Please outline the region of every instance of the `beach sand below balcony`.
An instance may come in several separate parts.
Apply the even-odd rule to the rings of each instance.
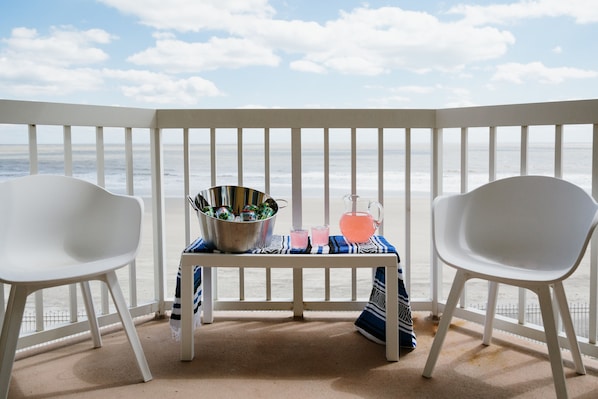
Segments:
[[[423,197],[414,197],[410,205],[411,217],[411,234],[410,257],[408,260],[405,237],[405,204],[403,199],[390,199],[386,201],[383,234],[398,250],[404,273],[410,275],[410,284],[406,286],[412,302],[422,298],[425,302],[431,297],[430,288],[431,275],[430,264],[431,254],[430,231],[430,201]],[[165,239],[166,301],[174,298],[175,282],[181,252],[187,244],[185,237],[185,209],[190,206],[184,198],[167,198],[164,203],[165,213],[164,235]],[[145,198],[145,215],[141,248],[137,260],[137,274],[138,304],[154,300],[154,256],[152,202]],[[565,283],[569,304],[585,307],[588,302],[590,277],[589,256],[586,256],[579,268]],[[245,299],[265,299],[265,269],[245,269]],[[234,269],[219,269],[218,274],[219,297],[229,299],[239,298],[238,284],[240,279],[239,272]],[[351,272],[348,268],[331,270],[331,298],[348,299],[351,294]],[[274,299],[290,299],[292,292],[292,270],[276,269],[272,271],[272,294]],[[320,269],[304,270],[304,298],[309,299],[323,298],[324,293],[324,271]],[[303,228],[325,224],[323,199],[307,198],[303,202]],[[69,297],[67,286],[44,290],[44,309],[51,311],[65,309]],[[468,303],[474,306],[484,306],[487,298],[487,282],[472,279],[467,286]],[[292,225],[292,204],[290,200],[287,206],[278,211],[274,234],[287,234]],[[357,269],[357,297],[361,300],[368,299],[371,289],[372,274],[366,269]],[[329,223],[331,234],[340,234],[338,221],[344,209],[341,199],[331,199]],[[501,285],[499,292],[499,305],[511,306],[517,303],[518,288]],[[443,297],[447,296],[455,273],[451,267],[444,267],[442,275]],[[200,236],[199,226],[194,212],[190,212],[191,240]],[[128,268],[117,271],[123,290],[128,298]],[[531,293],[527,293],[527,302],[532,305],[537,303],[537,297]],[[33,307],[33,297],[31,297],[27,312],[34,314]],[[98,296],[100,291],[96,288],[93,296]],[[578,328],[578,333],[584,336],[584,330]]]
[[[428,297],[430,276],[429,263],[429,202],[421,199],[412,203],[411,211],[412,227],[411,271],[412,287],[417,297]],[[167,282],[168,296],[174,295],[174,283],[181,251],[186,247],[185,232],[185,208],[190,207],[185,199],[167,198],[164,205],[166,214],[165,227]],[[405,205],[402,201],[389,201],[385,208],[383,233],[377,230],[376,234],[383,234],[397,249],[402,259],[404,271],[407,272],[405,260]],[[149,282],[153,265],[153,253],[151,203],[146,199],[146,217],[144,221],[143,245],[137,260],[139,273],[138,280]],[[323,199],[305,198],[302,204],[303,220],[302,227],[308,229],[313,226],[326,224]],[[237,296],[238,271],[230,269],[219,269],[219,296],[229,298]],[[246,297],[253,298],[263,296],[265,292],[263,285],[264,270],[248,269],[245,271]],[[331,270],[332,294],[342,298],[350,298],[350,276],[351,270]],[[313,298],[323,294],[323,270],[304,270],[304,278],[311,282],[304,284],[305,298]],[[291,200],[285,208],[281,200],[281,207],[276,217],[274,234],[287,235],[293,225]],[[281,277],[273,283],[273,295],[287,298],[292,294],[291,270],[285,271],[273,271],[273,275]],[[331,199],[329,222],[331,236],[341,234],[338,222],[345,206],[341,199]],[[358,297],[367,298],[370,294],[372,273],[365,269],[358,269]],[[192,209],[190,215],[191,240],[201,235],[196,215]]]
[[[408,288],[411,299],[430,298],[431,221],[430,201],[424,197],[414,196],[410,204],[411,238],[410,259],[407,259],[407,253],[405,237],[405,199],[387,199],[384,208],[384,221],[382,234],[396,247],[400,255],[404,272],[410,274],[411,283]],[[167,198],[165,202],[166,216],[165,226],[167,270],[167,298],[174,296],[174,285],[180,254],[185,245],[185,208],[190,206],[185,199]],[[138,261],[139,275],[138,280],[147,280],[150,294],[153,287],[151,280],[151,271],[153,267],[153,254],[151,204],[146,200],[146,219],[144,223],[144,243]],[[588,303],[590,274],[589,257],[586,256],[579,268],[565,283],[569,303],[582,304]],[[303,228],[325,224],[324,199],[306,198],[302,202]],[[238,297],[239,272],[231,269],[220,269],[219,274],[219,295],[225,298]],[[247,269],[245,272],[246,298],[258,298],[265,295],[263,284],[265,274],[263,270]],[[304,277],[307,281],[304,285],[304,297],[309,298],[321,296],[323,292],[323,270],[304,270]],[[350,295],[350,271],[333,271],[332,276],[332,294],[347,299]],[[471,280],[466,287],[469,303],[484,306],[487,298],[487,282],[479,280]],[[292,225],[292,203],[289,199],[287,206],[280,209],[276,218],[274,234],[288,234]],[[281,279],[273,283],[273,295],[289,298],[293,289],[290,280],[291,270],[273,274]],[[337,223],[344,209],[342,199],[332,198],[330,206],[331,211],[329,218],[330,234],[341,234]],[[358,269],[358,298],[368,298],[371,288],[371,273],[365,269]],[[499,292],[499,304],[515,304],[519,294],[517,288],[501,285]],[[448,295],[454,274],[453,269],[444,266],[442,276],[443,296]],[[190,212],[191,239],[201,236],[195,212]],[[527,293],[528,304],[536,304],[537,298],[531,293]]]
[[[429,298],[431,274],[430,201],[424,197],[414,197],[410,203],[411,234],[410,259],[408,259],[405,237],[405,199],[387,199],[384,208],[384,221],[382,234],[396,247],[400,255],[404,272],[410,274],[409,294],[412,299]],[[180,254],[186,245],[184,217],[188,203],[185,199],[167,198],[164,205],[166,212],[165,228],[167,285],[167,300],[174,296],[174,285]],[[138,284],[143,296],[152,297],[153,284],[151,275],[153,268],[153,254],[151,203],[146,199],[146,217],[144,224],[143,244],[138,260]],[[588,304],[590,275],[589,259],[587,255],[579,268],[565,283],[569,302],[577,304]],[[323,199],[305,198],[302,203],[303,227],[307,228],[325,223]],[[232,269],[219,269],[219,295],[224,298],[238,298],[239,273]],[[259,298],[265,296],[264,280],[265,270],[247,269],[245,273],[246,298]],[[311,298],[321,296],[323,292],[323,270],[305,270],[304,297]],[[332,270],[332,294],[342,298],[350,297],[350,270]],[[487,282],[479,280],[471,280],[466,287],[469,303],[484,307],[487,297]],[[280,276],[273,283],[273,296],[289,298],[293,289],[290,280],[292,272],[288,271],[274,271],[273,276]],[[274,234],[288,234],[292,224],[292,202],[288,200],[288,206],[280,209],[276,218]],[[331,199],[329,222],[331,234],[340,234],[338,221],[345,207],[341,199]],[[371,273],[365,269],[358,269],[358,298],[368,298],[371,287]],[[517,288],[502,285],[499,291],[499,304],[515,304],[519,294]],[[455,273],[451,267],[444,267],[442,277],[443,295],[447,296]],[[195,213],[190,212],[191,240],[201,235]],[[533,304],[537,303],[535,295],[527,293],[528,303]]]

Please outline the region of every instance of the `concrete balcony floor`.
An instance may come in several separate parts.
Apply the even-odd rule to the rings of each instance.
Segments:
[[[437,326],[422,312],[414,312],[418,346],[414,351],[402,351],[400,361],[392,364],[386,361],[384,347],[369,341],[354,330],[353,322],[359,313],[308,312],[303,320],[294,320],[289,312],[216,312],[215,323],[203,326],[195,332],[196,358],[191,362],[180,362],[178,343],[173,340],[167,319],[157,320],[150,318],[138,321],[137,327],[154,379],[142,384],[130,347],[122,330],[115,327],[103,331],[103,348],[93,349],[88,335],[39,348],[19,352],[13,370],[9,398],[203,398],[513,398],[553,398],[555,394],[545,345],[495,331],[493,345],[486,347],[481,344],[481,326],[454,318],[432,379],[424,379],[421,374]],[[585,358],[588,375],[578,376],[572,368],[565,368],[570,398],[598,398],[598,362],[594,359]],[[568,350],[564,352],[565,363],[571,365]]]

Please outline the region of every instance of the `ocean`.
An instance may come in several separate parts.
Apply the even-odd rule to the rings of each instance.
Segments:
[[[563,154],[563,177],[588,190],[591,186],[592,155],[590,142],[565,143]],[[291,158],[290,145],[272,144],[270,150],[270,195],[276,198],[291,198]],[[304,144],[302,159],[302,184],[303,196],[309,198],[321,198],[324,179],[324,155],[320,145]],[[401,196],[404,192],[405,182],[405,148],[398,144],[390,144],[385,147],[383,168],[385,197]],[[357,151],[356,163],[357,173],[357,192],[368,197],[377,197],[378,160],[376,146],[359,144]],[[329,156],[330,180],[330,196],[339,198],[350,191],[351,153],[347,145],[333,144]],[[183,166],[182,146],[173,144],[165,144],[163,157],[164,175],[163,183],[166,197],[183,197]],[[413,195],[420,196],[429,194],[431,161],[429,144],[412,144],[411,167],[411,189]],[[27,147],[22,145],[2,145],[0,149],[0,181],[29,174],[29,157]],[[104,150],[106,188],[115,192],[125,193],[125,159],[123,145],[106,144]],[[246,144],[243,153],[243,185],[261,190],[265,188],[265,171],[263,146],[259,144]],[[193,144],[190,151],[190,193],[197,192],[210,186],[210,149],[208,145]],[[468,150],[469,190],[489,181],[489,163],[488,144],[470,143]],[[151,165],[149,144],[134,146],[134,184],[135,194],[144,197],[151,197]],[[218,146],[216,152],[216,185],[238,184],[237,158],[236,146],[227,144]],[[443,190],[447,193],[460,192],[460,149],[458,143],[445,143],[443,154]],[[528,174],[554,175],[554,149],[551,143],[532,143],[529,148],[528,163]],[[96,182],[96,151],[94,145],[76,145],[73,150],[73,176]],[[497,178],[520,174],[520,150],[518,145],[513,143],[498,144],[496,167]],[[39,173],[64,174],[63,149],[61,145],[38,145]]]

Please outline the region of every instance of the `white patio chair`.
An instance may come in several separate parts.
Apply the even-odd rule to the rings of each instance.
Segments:
[[[132,319],[116,276],[115,270],[130,263],[135,259],[140,243],[143,204],[139,198],[112,194],[100,187],[88,182],[70,177],[47,175],[33,175],[0,183],[0,282],[11,286],[0,338],[0,398],[7,398],[15,354],[27,296],[40,289],[80,282],[92,336],[94,347],[100,347],[102,343],[89,285],[89,280],[100,280],[107,284],[133,350],[144,381],[150,381],[152,377]]]
[[[587,245],[598,222],[598,205],[594,199],[576,185],[560,179],[541,176],[520,176],[494,181],[465,194],[437,197],[433,205],[433,241],[436,253],[443,262],[457,270],[423,373],[423,377],[431,377],[454,312],[466,281],[473,278],[489,280],[490,288],[483,343],[490,344],[496,301],[497,285],[502,283],[529,289],[538,295],[556,392],[559,398],[567,398],[567,389],[558,339],[551,292],[552,286],[578,374],[586,374],[582,360],[562,282],[575,271],[585,252]]]

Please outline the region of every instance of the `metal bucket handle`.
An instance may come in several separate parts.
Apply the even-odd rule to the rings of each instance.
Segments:
[[[287,207],[288,205],[288,201],[285,199],[275,199],[274,201],[277,203],[278,207],[278,209],[282,209]],[[283,203],[284,205],[282,206],[279,204]]]
[[[195,203],[194,199],[189,195],[188,194],[187,198],[189,202],[195,211],[199,211],[200,210],[196,204]]]

